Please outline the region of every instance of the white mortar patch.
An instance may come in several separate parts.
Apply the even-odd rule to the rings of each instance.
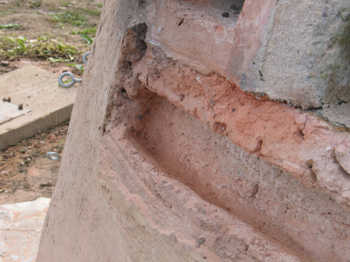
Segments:
[[[40,198],[31,202],[27,202],[5,205],[0,206],[0,262],[13,262],[18,261],[35,262],[38,250],[41,231],[51,199],[45,198]]]

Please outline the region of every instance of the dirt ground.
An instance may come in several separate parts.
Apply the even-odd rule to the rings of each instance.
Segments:
[[[64,145],[68,128],[68,122],[59,126],[36,135],[34,137],[24,140],[18,144],[5,150],[0,153],[0,204],[26,201],[33,200],[39,197],[50,197],[54,189],[60,164],[60,160]],[[60,156],[58,160],[49,159],[48,152],[56,152]]]
[[[51,38],[66,44],[75,46],[79,51],[84,52],[90,48],[88,44],[81,35],[73,32],[95,29],[98,22],[101,8],[101,1],[87,0],[74,1],[56,0],[0,0],[0,37],[24,37],[28,39],[35,39],[43,36]],[[23,141],[18,144],[0,152],[0,204],[34,200],[39,197],[50,197],[54,189],[61,160],[53,160],[48,157],[47,152],[56,152],[61,157],[68,128],[68,122],[59,126],[43,132]],[[0,59],[0,75],[9,72],[28,62],[33,63],[56,73],[67,69],[67,63],[61,62],[53,63],[45,59],[37,59],[22,57],[20,59],[4,60]],[[1,25],[17,24],[21,27],[16,29],[1,29]]]
[[[0,38],[3,37],[10,37],[14,38],[23,37],[30,41],[34,41],[39,38],[44,38],[53,39],[58,42],[73,46],[82,54],[89,50],[90,45],[82,35],[86,34],[93,39],[94,35],[94,30],[96,30],[102,7],[101,1],[97,0],[82,0],[78,1],[64,0],[0,0]],[[69,62],[50,62],[49,59],[43,58],[39,59],[31,58],[31,61],[46,69],[57,71],[63,71],[68,69],[66,65],[70,64],[81,63],[80,54],[77,58]],[[2,59],[0,55],[0,74],[9,72],[19,67],[20,61],[19,59]],[[1,26],[8,26],[15,25],[19,28],[11,28],[7,29],[1,28]],[[69,69],[75,73],[74,68]],[[24,55],[21,59],[27,59]]]
[[[21,25],[19,29],[0,30],[0,36],[23,36],[32,39],[42,36],[52,37],[62,42],[73,44],[79,47],[85,47],[84,42],[78,34],[73,34],[73,31],[78,31],[90,27],[96,26],[99,20],[99,15],[102,6],[98,2],[100,1],[90,0],[68,1],[62,0],[0,0],[0,25],[11,24],[16,24]],[[66,12],[74,12],[70,17],[55,21],[54,16]],[[33,3],[38,3],[38,7],[33,7]],[[80,21],[81,22],[77,25],[76,21]]]

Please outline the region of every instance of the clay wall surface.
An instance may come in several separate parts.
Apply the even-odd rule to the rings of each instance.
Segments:
[[[156,261],[285,261],[350,262],[350,145],[348,104],[350,56],[347,49],[350,18],[350,2],[346,0],[313,1],[237,0],[138,0],[104,1],[104,9],[97,36],[74,110],[58,183],[45,225],[37,262],[53,261],[91,262],[104,261],[133,262]]]

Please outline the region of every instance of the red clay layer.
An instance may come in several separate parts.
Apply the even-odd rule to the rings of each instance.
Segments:
[[[350,176],[334,157],[334,149],[345,143],[350,143],[350,135],[346,132],[338,131],[324,121],[308,113],[303,112],[280,103],[261,98],[257,98],[242,91],[233,83],[214,73],[204,75],[184,65],[165,57],[159,48],[149,48],[145,57],[134,69],[134,75],[138,75],[139,80],[151,91],[167,99],[172,103],[182,108],[210,126],[218,133],[228,137],[235,144],[249,152],[254,153],[271,163],[297,176],[306,185],[320,185],[339,202],[350,206]]]
[[[177,142],[189,143],[194,142],[193,146],[204,146],[204,141],[194,141],[185,137],[176,136],[170,137],[174,132],[195,131],[199,136],[206,135],[212,136],[210,130],[197,130],[202,125],[199,121],[189,118],[182,112],[163,100],[155,99],[151,110],[143,120],[147,131],[138,133],[136,137],[121,125],[114,128],[102,139],[100,148],[102,169],[99,174],[98,185],[101,189],[106,202],[116,211],[129,214],[120,220],[137,222],[138,227],[124,227],[126,232],[124,238],[129,245],[136,246],[139,253],[145,248],[144,242],[137,240],[149,238],[153,246],[160,247],[157,239],[162,238],[162,243],[170,243],[173,248],[164,255],[168,260],[180,245],[189,251],[193,249],[192,255],[199,261],[272,261],[306,261],[304,253],[295,253],[294,247],[284,246],[278,240],[274,240],[240,219],[234,214],[218,207],[215,202],[209,202],[202,200],[201,195],[194,194],[193,189],[200,188],[197,175],[184,167],[183,171],[187,171],[185,180],[190,183],[187,187],[176,173],[182,171],[180,166],[171,166],[178,163],[175,158],[184,150],[176,146]],[[188,165],[198,156],[194,152],[188,152]],[[166,135],[168,124],[171,120],[177,126]],[[153,143],[155,138],[162,133],[161,143]],[[179,254],[176,261],[186,261]],[[172,151],[174,159],[168,158]],[[158,154],[165,153],[162,159]],[[176,120],[184,120],[182,124]],[[209,159],[203,158],[203,162]],[[153,151],[148,151],[153,147]]]
[[[266,163],[255,156],[245,152],[234,144],[226,137],[215,133],[199,120],[169,103],[165,98],[155,97],[146,106],[147,110],[139,118],[141,123],[137,129],[133,129],[131,141],[136,140],[133,144],[134,150],[154,164],[154,168],[162,170],[162,175],[173,178],[185,185],[207,202],[251,225],[258,231],[275,240],[296,253],[306,261],[329,261],[336,257],[337,262],[350,255],[346,241],[337,241],[350,234],[350,221],[341,206],[335,203],[324,194],[303,186],[292,176]],[[173,205],[178,205],[177,201],[171,201],[166,197],[161,197]],[[143,180],[146,185],[152,184],[153,178]],[[167,192],[157,191],[167,196]],[[114,132],[107,136],[116,136]],[[200,205],[204,211],[205,206]]]
[[[338,131],[314,116],[263,98],[259,99],[243,92],[234,84],[222,76],[227,68],[239,72],[254,57],[262,33],[259,22],[269,20],[268,4],[272,5],[275,0],[247,0],[241,17],[248,16],[247,24],[252,30],[240,32],[246,34],[246,38],[235,38],[242,47],[222,45],[224,51],[239,50],[233,55],[217,55],[210,50],[210,42],[205,33],[196,35],[198,42],[189,40],[200,22],[200,18],[193,22],[185,37],[177,34],[172,28],[152,27],[157,22],[151,19],[135,25],[135,21],[142,21],[144,12],[155,15],[160,25],[167,24],[178,27],[176,3],[197,3],[206,1],[169,1],[152,1],[166,13],[153,12],[152,6],[140,7],[142,1],[105,1],[104,14],[90,61],[73,115],[72,126],[62,164],[61,176],[46,223],[38,261],[85,261],[167,261],[172,262],[187,261],[316,261],[320,262],[337,261],[346,262],[350,256],[348,245],[350,237],[348,153],[349,137],[348,133]],[[169,36],[173,46],[183,40],[202,54],[198,62],[218,73],[202,74],[191,67],[166,57],[162,51],[149,45],[145,56],[147,38],[158,29]],[[207,29],[215,29],[218,34],[225,32],[225,28],[215,27],[206,22]],[[239,59],[236,66],[230,64],[229,58],[235,59],[241,55],[248,60]],[[219,60],[207,59],[208,52]],[[219,69],[216,61],[225,61]],[[243,22],[242,18],[236,25],[237,30]],[[206,47],[207,53],[201,52],[200,47]],[[231,41],[230,32],[225,40]],[[174,34],[178,42],[171,40]],[[188,25],[188,20],[184,20],[184,26]],[[265,162],[275,164],[279,169]],[[259,17],[259,7],[263,12]]]

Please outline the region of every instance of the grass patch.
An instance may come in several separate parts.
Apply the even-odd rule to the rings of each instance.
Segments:
[[[0,24],[0,29],[5,30],[19,30],[23,29],[23,26],[19,24],[15,24],[11,23],[9,24]]]
[[[0,59],[7,59],[12,60],[24,57],[29,58],[50,60],[57,59],[61,62],[66,62],[73,61],[81,54],[76,47],[62,43],[54,39],[50,39],[46,37],[40,37],[33,40],[29,40],[24,37],[0,37]]]
[[[101,11],[97,9],[82,8],[78,8],[77,11],[81,11],[80,12],[85,14],[91,16],[99,17],[101,15]]]
[[[17,12],[15,8],[7,8],[7,10],[0,10],[0,16],[4,17],[5,16],[13,14]]]
[[[68,24],[79,27],[83,27],[88,25],[88,20],[87,16],[99,17],[101,13],[101,11],[97,9],[80,8],[76,8],[72,9],[71,7],[71,10],[69,10],[61,12],[56,13],[50,16],[50,20],[55,23],[64,24]],[[68,7],[71,3],[64,2],[62,3]]]
[[[70,1],[60,1],[60,5],[63,7],[68,7],[72,6],[72,2],[71,4]]]
[[[76,31],[72,31],[72,34],[75,35],[80,35],[83,40],[88,44],[91,45],[93,42],[93,38],[95,37],[96,33],[96,26],[92,26],[94,27],[89,27],[85,29]]]
[[[29,3],[29,7],[32,9],[37,9],[41,7],[42,3],[42,1],[40,0],[31,0]]]
[[[91,37],[94,37],[96,34],[97,29],[96,26],[92,26],[94,27],[89,27],[81,30],[73,31],[72,32],[73,35],[87,35]]]
[[[76,10],[72,10],[74,11],[67,11],[61,12],[51,15],[51,19],[49,19],[53,22],[63,24],[69,24],[75,26],[79,26],[79,27],[87,25],[88,20],[87,19],[85,15],[81,14],[82,13]]]
[[[15,0],[15,5],[18,7],[20,7],[24,5],[25,1],[26,0]]]
[[[81,76],[83,74],[84,70],[84,65],[80,64],[72,63],[66,65],[68,66],[72,69],[72,73],[76,74]]]

